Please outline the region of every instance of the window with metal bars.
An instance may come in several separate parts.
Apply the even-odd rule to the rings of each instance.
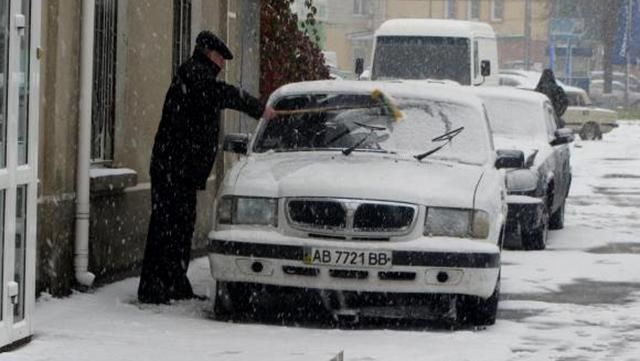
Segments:
[[[503,19],[504,13],[504,7],[505,5],[504,0],[493,0],[491,4],[491,15],[492,21],[500,21]]]
[[[468,3],[468,19],[471,20],[479,20],[480,18],[480,9],[481,3],[480,5],[480,0],[469,0]]]
[[[192,7],[191,0],[174,0],[173,33],[173,50],[172,75],[174,75],[181,64],[189,58],[191,50],[191,15]]]
[[[456,17],[457,12],[456,5],[457,7],[456,0],[446,0],[445,3],[445,18],[453,19],[457,18]]]
[[[113,160],[113,145],[115,114],[116,80],[117,19],[117,0],[96,0],[95,7],[94,52],[94,57],[92,113],[92,141],[91,158],[94,163],[107,163]]]

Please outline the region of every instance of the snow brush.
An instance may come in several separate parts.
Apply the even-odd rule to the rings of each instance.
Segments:
[[[372,101],[379,104],[379,106],[385,110],[387,115],[391,116],[394,121],[399,121],[403,116],[402,112],[401,112],[390,97],[377,88],[371,92],[370,96]],[[297,115],[299,114],[316,113],[331,111],[348,110],[356,110],[360,109],[365,110],[373,107],[371,106],[361,105],[363,106],[333,106],[312,108],[285,110],[276,110],[275,112],[278,116]]]
[[[396,122],[402,119],[403,115],[402,113],[395,104],[390,97],[378,89],[374,89],[371,94],[371,97],[373,101],[381,103],[384,109],[393,117]]]

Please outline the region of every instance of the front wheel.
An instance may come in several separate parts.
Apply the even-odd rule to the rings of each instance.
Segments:
[[[566,201],[565,199],[559,209],[554,212],[551,216],[549,222],[549,229],[554,230],[564,229],[565,207]]]
[[[540,224],[534,227],[524,224],[521,225],[521,236],[522,246],[524,250],[544,250],[546,247],[548,235],[549,223],[549,212],[548,207],[545,206],[543,209]]]
[[[499,274],[493,294],[489,298],[485,299],[478,297],[464,295],[459,297],[456,306],[456,322],[466,325],[481,326],[486,326],[495,324],[497,314],[500,290],[500,276]]]
[[[582,140],[602,140],[602,131],[599,124],[592,121],[585,123],[579,132],[579,135]]]
[[[238,316],[245,316],[250,313],[251,305],[251,291],[244,283],[216,281],[216,291],[213,308],[215,317],[219,319],[226,319]]]

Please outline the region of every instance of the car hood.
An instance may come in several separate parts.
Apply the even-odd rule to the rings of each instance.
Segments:
[[[252,155],[244,159],[236,166],[227,179],[225,193],[279,198],[284,197],[328,197],[370,199],[452,207],[472,208],[475,189],[484,170],[482,166],[432,160],[425,160],[421,162],[409,157],[354,152],[349,157],[336,152],[294,152]]]

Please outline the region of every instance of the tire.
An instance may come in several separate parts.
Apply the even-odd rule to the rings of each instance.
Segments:
[[[497,314],[500,290],[500,276],[499,274],[493,294],[488,299],[483,299],[479,297],[463,295],[458,298],[456,305],[456,320],[459,324],[475,326],[487,326],[495,324]]]
[[[565,209],[566,201],[565,199],[559,209],[554,212],[550,217],[549,222],[549,229],[552,230],[559,230],[564,228]]]
[[[217,281],[216,288],[216,292],[214,300],[214,314],[217,319],[228,319],[240,316],[245,316],[250,314],[251,306],[251,291],[244,283]]]
[[[579,135],[582,140],[602,140],[602,132],[600,127],[598,123],[592,121],[585,123],[579,132]]]
[[[535,227],[530,228],[526,225],[521,225],[521,240],[522,246],[524,250],[545,250],[548,236],[549,224],[549,212],[548,207],[544,207],[542,217],[541,224]]]

